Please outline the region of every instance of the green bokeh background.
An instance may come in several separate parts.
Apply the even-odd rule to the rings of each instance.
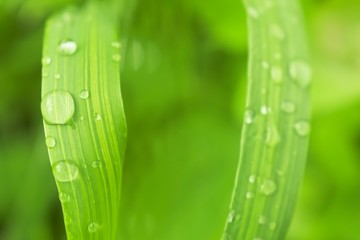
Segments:
[[[246,86],[247,34],[245,13],[241,0],[138,0],[134,7],[126,9],[127,17],[119,22],[124,49],[122,71],[122,89],[129,130],[124,172],[121,230],[123,240],[219,240],[223,230],[239,153],[239,143]],[[295,213],[287,240],[360,240],[360,4],[359,0],[303,0],[303,4],[314,73],[312,130],[308,162]],[[0,240],[64,240],[65,236],[61,210],[45,146],[40,109],[41,57],[42,39],[45,21],[50,14],[69,4],[81,2],[72,0],[0,0]]]

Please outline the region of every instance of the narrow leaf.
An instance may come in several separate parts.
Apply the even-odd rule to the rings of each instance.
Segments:
[[[249,40],[249,55],[248,95],[241,142],[240,157],[231,204],[223,239],[251,240],[256,239],[284,239],[292,216],[295,202],[304,167],[307,154],[308,139],[310,131],[310,98],[309,94],[311,71],[309,64],[302,17],[298,0],[246,0],[245,4],[248,16]]]
[[[122,169],[126,135],[126,125],[120,89],[119,65],[120,59],[120,43],[117,38],[116,27],[109,7],[103,3],[92,2],[81,8],[70,8],[55,15],[48,20],[45,33],[43,52],[42,93],[41,111],[43,116],[46,139],[51,165],[56,182],[63,211],[68,239],[116,239],[118,232],[120,193],[122,174]]]

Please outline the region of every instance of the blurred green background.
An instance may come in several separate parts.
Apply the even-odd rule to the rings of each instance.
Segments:
[[[245,11],[240,0],[138,0],[134,8],[126,9],[127,18],[118,23],[124,45],[122,88],[129,130],[125,164],[121,224],[123,240],[219,240],[223,230],[239,153],[239,143],[246,84],[247,39]],[[303,4],[314,70],[313,95],[313,121],[308,163],[296,210],[287,240],[360,240],[360,4],[359,0],[303,0]],[[0,0],[0,240],[64,240],[65,236],[61,210],[45,146],[40,109],[41,60],[42,38],[45,21],[50,14],[72,3],[81,3],[74,0]]]

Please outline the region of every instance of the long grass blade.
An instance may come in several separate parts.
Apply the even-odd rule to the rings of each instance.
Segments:
[[[307,154],[308,139],[310,131],[310,99],[309,92],[311,76],[311,70],[309,64],[301,11],[298,0],[246,0],[245,4],[248,15],[249,43],[249,54],[248,95],[242,135],[240,157],[231,204],[223,239],[243,240],[264,239],[284,240],[291,219],[296,198],[304,167]]]
[[[102,239],[113,240],[118,234],[119,208],[123,159],[126,139],[126,125],[120,89],[119,65],[120,59],[120,43],[117,36],[115,23],[111,15],[111,9],[104,3],[94,1],[81,8],[69,8],[55,15],[48,20],[45,34],[43,51],[42,94],[41,110],[43,115],[46,140],[52,168],[56,182],[63,211],[68,239]]]

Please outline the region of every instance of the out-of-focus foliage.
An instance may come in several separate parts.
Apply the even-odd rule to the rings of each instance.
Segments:
[[[139,0],[126,22],[119,22],[126,49],[123,56],[122,87],[129,131],[124,170],[122,209],[122,235],[125,240],[150,240],[219,239],[224,226],[238,157],[241,120],[246,82],[247,38],[244,8],[239,0],[173,0]],[[360,239],[358,228],[360,222],[360,126],[360,1],[306,0],[303,2],[314,69],[313,98],[313,123],[308,164],[294,219],[288,236],[288,240]],[[80,3],[72,0],[1,0],[0,5],[0,212],[0,240],[45,239],[65,239],[62,217],[41,128],[40,101],[41,50],[44,22],[51,13],[70,3]]]

